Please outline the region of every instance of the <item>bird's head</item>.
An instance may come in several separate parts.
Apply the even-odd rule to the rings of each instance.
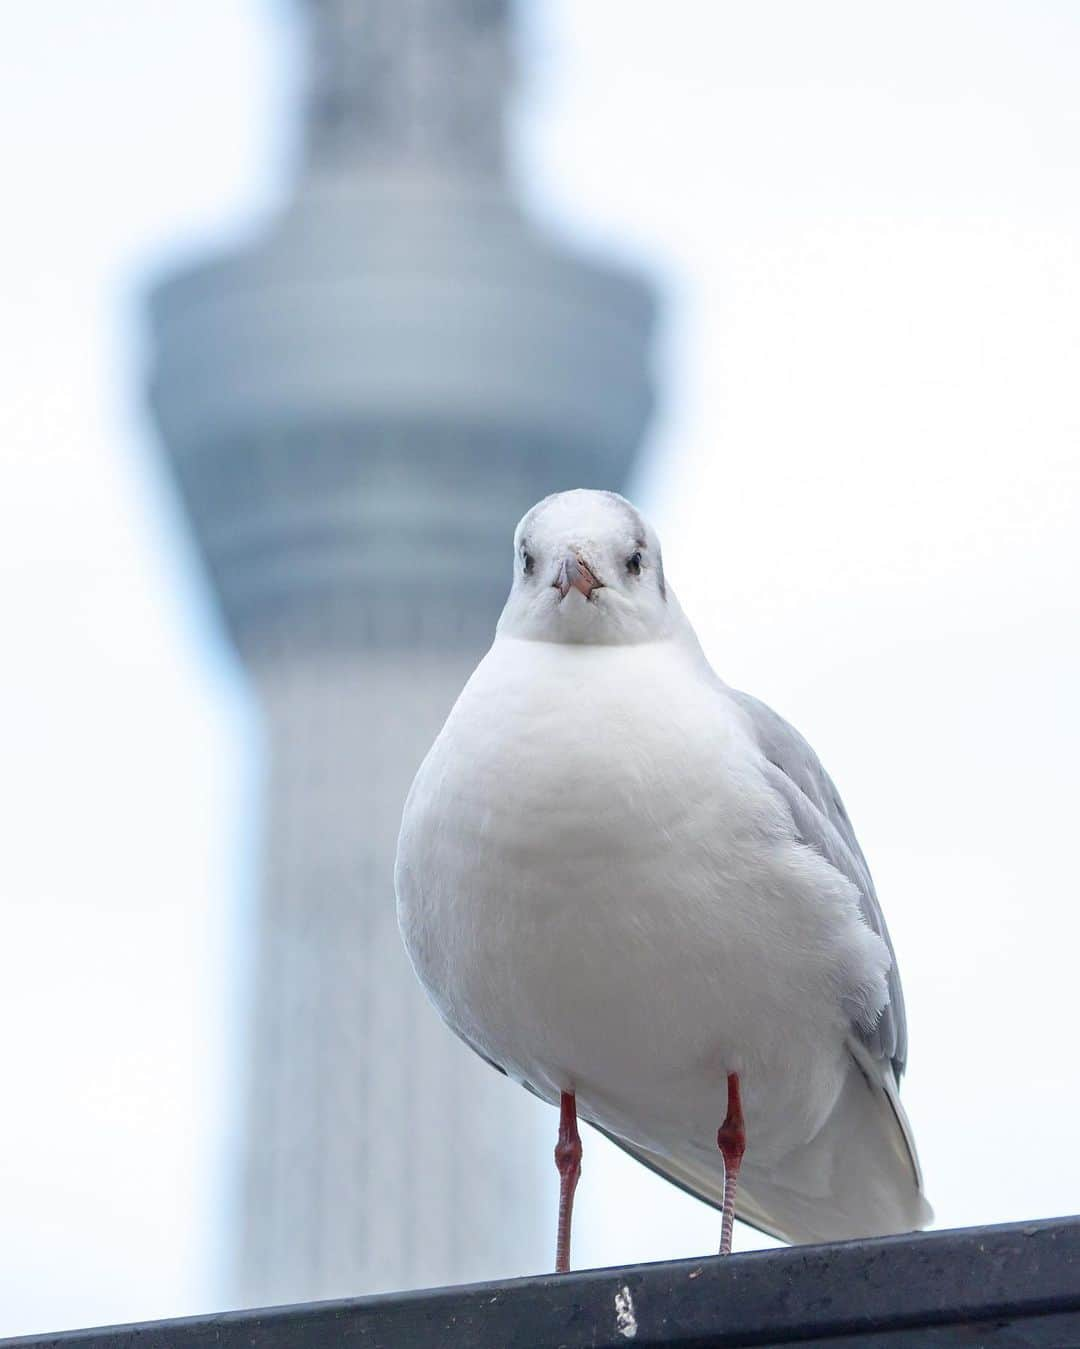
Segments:
[[[628,501],[613,492],[573,490],[545,497],[525,515],[515,531],[513,583],[498,626],[499,635],[541,641],[602,644],[638,643],[659,640],[670,635],[683,617],[665,581],[660,547],[654,531]]]

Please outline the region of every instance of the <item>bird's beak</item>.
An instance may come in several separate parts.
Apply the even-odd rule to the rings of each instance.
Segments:
[[[588,565],[579,555],[570,553],[563,559],[555,579],[552,584],[559,592],[561,599],[565,599],[571,588],[577,589],[588,600],[594,590],[603,587],[601,583]]]

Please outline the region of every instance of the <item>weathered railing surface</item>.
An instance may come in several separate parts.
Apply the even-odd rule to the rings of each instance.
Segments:
[[[1011,1349],[1021,1346],[1080,1346],[1080,1218],[1064,1219],[630,1267],[404,1294],[259,1310],[0,1341],[1,1346],[114,1349],[613,1349],[677,1346],[681,1349],[794,1345],[826,1349],[880,1346],[884,1349],[933,1349],[947,1345]]]

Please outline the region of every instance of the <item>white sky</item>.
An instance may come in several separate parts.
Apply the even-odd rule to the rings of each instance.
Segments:
[[[900,8],[861,0],[674,0],[662,7],[618,0],[547,0],[533,15],[523,173],[538,210],[591,243],[649,267],[666,288],[662,407],[635,495],[662,529],[668,570],[721,675],[771,701],[810,737],[841,787],[873,869],[899,952],[913,1040],[905,1093],[941,1226],[1038,1217],[1080,1209],[1074,1054],[1077,883],[1070,864],[1080,731],[1076,580],[1080,567],[1080,9],[1068,3],[919,0]],[[138,397],[140,287],[162,262],[248,222],[278,183],[291,55],[287,8],[254,0],[56,0],[0,9],[0,348],[5,376],[0,408],[0,883],[0,1085],[0,1334],[206,1309],[214,1304],[230,1061],[217,1028],[234,1014],[226,979],[249,873],[252,727],[241,689],[220,651]],[[714,1245],[716,1217],[586,1140],[580,1264],[697,1253]]]

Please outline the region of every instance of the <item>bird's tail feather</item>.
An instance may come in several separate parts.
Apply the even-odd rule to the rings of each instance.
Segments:
[[[932,1211],[923,1194],[919,1166],[906,1116],[900,1103],[891,1070],[876,1063],[858,1046],[853,1046],[851,1068],[831,1115],[814,1139],[768,1172],[754,1167],[752,1138],[740,1173],[735,1216],[771,1236],[793,1243],[823,1242],[917,1230],[932,1221]],[[712,1206],[721,1208],[723,1195],[723,1165],[718,1152],[715,1157],[689,1149],[666,1157],[609,1134],[613,1141],[651,1169]]]

